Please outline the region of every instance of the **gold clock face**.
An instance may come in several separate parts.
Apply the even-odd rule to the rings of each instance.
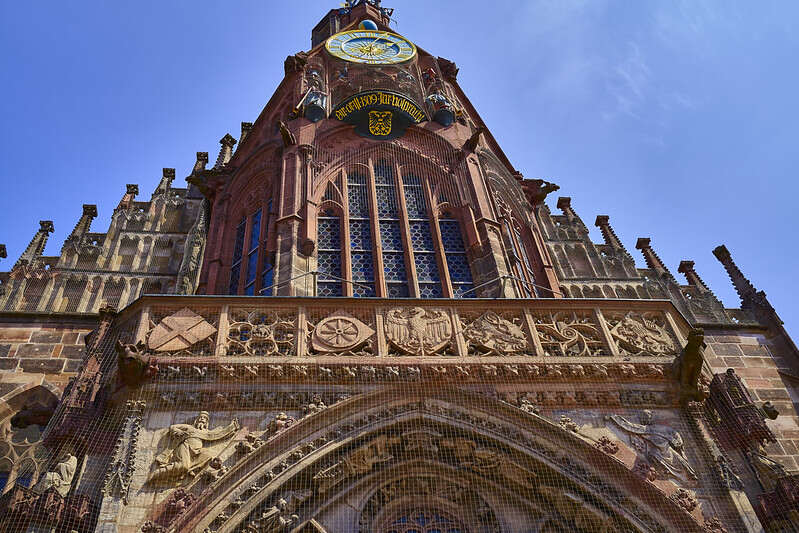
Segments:
[[[415,56],[416,48],[414,44],[402,37],[391,32],[367,30],[353,30],[339,33],[332,36],[326,41],[326,48],[331,55],[351,62],[367,64],[394,64],[404,62]]]

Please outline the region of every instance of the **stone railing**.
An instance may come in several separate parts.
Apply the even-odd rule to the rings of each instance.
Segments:
[[[366,361],[393,360],[445,361],[451,359],[475,361],[542,358],[547,360],[568,359],[652,361],[657,358],[674,359],[684,345],[688,324],[669,301],[648,300],[424,300],[211,297],[148,296],[140,299],[121,313],[117,322],[131,325],[128,342],[143,342],[148,353],[160,360],[176,358],[219,358],[226,361],[259,359],[316,358]]]

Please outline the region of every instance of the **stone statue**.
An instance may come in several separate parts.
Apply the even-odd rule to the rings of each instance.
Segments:
[[[161,484],[184,480],[187,475],[192,476],[201,470],[211,461],[212,457],[203,447],[203,443],[217,441],[231,437],[241,426],[235,418],[226,426],[208,430],[209,412],[201,411],[193,424],[176,424],[169,427],[168,434],[168,443],[166,449],[155,458],[156,468],[149,478],[148,483]]]
[[[674,366],[674,373],[680,384],[680,400],[684,403],[691,401],[704,401],[708,394],[707,390],[701,382],[701,374],[704,361],[703,350],[705,346],[704,339],[704,331],[700,329],[692,329],[689,333],[687,342],[681,353],[675,361]]]
[[[629,434],[632,446],[642,452],[650,463],[678,479],[684,479],[686,476],[691,479],[697,479],[696,473],[687,460],[684,454],[682,437],[679,432],[668,426],[652,424],[652,411],[644,410],[642,414],[640,424],[634,423],[619,415],[610,415],[609,417],[616,425]]]
[[[45,474],[34,487],[33,490],[39,493],[43,493],[52,488],[62,497],[66,497],[69,492],[77,467],[77,458],[71,452],[65,452],[59,461],[53,469]]]
[[[179,271],[176,286],[176,294],[194,294],[200,270],[207,237],[208,225],[208,220],[210,212],[210,203],[208,199],[204,198],[201,203],[197,219],[191,229],[187,238],[183,257]]]

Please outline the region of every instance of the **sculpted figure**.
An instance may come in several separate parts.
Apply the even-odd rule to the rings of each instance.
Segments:
[[[210,442],[217,441],[231,437],[240,427],[236,419],[226,426],[216,428],[212,430],[208,429],[209,412],[201,411],[193,424],[177,424],[170,426],[168,433],[168,443],[166,449],[156,457],[156,468],[149,478],[149,483],[167,483],[184,479],[187,475],[192,476],[205,467],[212,457],[204,448],[204,442]]]
[[[65,452],[62,456],[56,466],[50,471],[45,474],[33,488],[35,492],[43,493],[53,487],[60,496],[66,497],[69,492],[71,485],[77,466],[77,458],[69,452]]]
[[[648,410],[643,410],[640,424],[634,423],[619,415],[610,415],[610,419],[619,427],[630,435],[631,444],[643,453],[648,461],[678,479],[683,479],[687,476],[692,479],[697,479],[696,473],[685,457],[683,447],[683,440],[679,432],[668,426],[652,424],[652,412]]]
[[[702,329],[694,329],[689,332],[688,340],[679,357],[675,360],[674,367],[674,371],[681,387],[680,394],[682,402],[695,401],[703,401],[707,396],[707,392],[701,382],[701,374],[704,361],[703,348],[706,346],[704,342],[704,333]]]

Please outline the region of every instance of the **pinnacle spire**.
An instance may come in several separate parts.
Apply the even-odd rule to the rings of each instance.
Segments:
[[[50,233],[54,232],[54,226],[51,220],[39,221],[40,227],[23,253],[15,265],[15,267],[24,264],[30,264],[44,253],[45,247]]]
[[[709,292],[709,289],[705,283],[697,273],[694,266],[695,265],[694,261],[684,260],[679,263],[678,272],[684,275],[689,285],[696,287],[702,292]]]
[[[741,301],[742,307],[746,308],[756,306],[761,306],[765,301],[765,292],[757,290],[753,284],[745,277],[733,260],[729,251],[724,244],[716,247],[713,251],[714,256],[721,262],[732,282],[735,289]]]
[[[627,251],[610,224],[608,215],[597,215],[595,222],[595,226],[599,228],[604,240],[605,244],[615,249],[625,251]]]
[[[93,204],[84,204],[82,214],[69,236],[65,241],[65,245],[72,241],[79,241],[82,236],[89,232],[93,219],[98,216],[97,206]]]
[[[673,278],[673,276],[651,246],[651,238],[639,238],[636,243],[636,249],[641,250],[648,268],[655,271],[659,276]]]
[[[215,171],[220,169],[229,162],[233,154],[233,148],[238,141],[228,133],[220,140],[221,147],[214,167]]]
[[[155,194],[164,193],[168,191],[171,187],[172,182],[175,178],[175,168],[163,168],[162,173],[162,177],[156,189]]]

